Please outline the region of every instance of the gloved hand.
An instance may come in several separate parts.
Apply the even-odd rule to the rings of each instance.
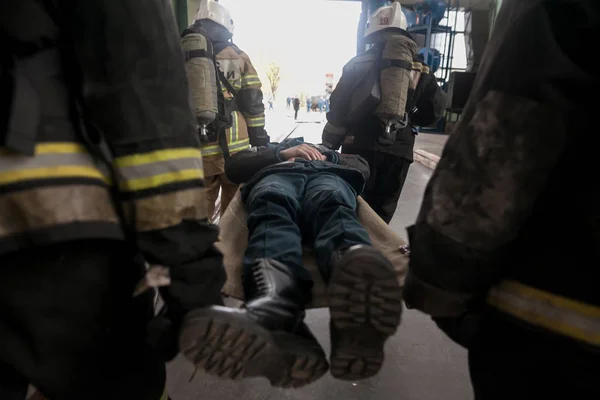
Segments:
[[[346,129],[342,127],[337,127],[332,124],[328,122],[325,126],[323,130],[322,137],[322,144],[332,150],[337,150],[340,148],[346,134]]]
[[[249,126],[248,130],[250,145],[254,147],[259,147],[266,146],[270,142],[270,138],[267,132],[263,127],[258,127],[254,128]]]
[[[148,343],[167,361],[171,360],[179,353],[179,332],[182,321],[185,315],[194,309],[212,305],[223,305],[223,300],[221,294],[221,289],[225,283],[226,277],[222,262],[222,254],[215,248],[201,260],[170,268],[171,285],[159,289],[166,306],[148,325]]]
[[[223,305],[221,290],[226,279],[222,255],[215,246],[219,232],[217,227],[208,223],[207,219],[196,220],[192,219],[184,219],[180,224],[168,228],[139,232],[137,236],[138,246],[145,260],[152,265],[161,265],[169,268],[170,284],[159,289],[166,306],[165,313],[151,323],[160,332],[152,334],[153,346],[157,347],[162,346],[166,343],[178,343],[178,336],[183,317],[190,311],[196,308],[212,305]],[[174,356],[172,350],[162,349],[167,356]]]
[[[213,245],[203,259],[176,266],[170,268],[170,274],[171,282],[169,286],[161,288],[161,295],[165,301],[169,310],[167,313],[177,327],[186,313],[194,309],[211,305],[223,305],[223,300],[221,294],[221,290],[226,280],[226,274],[223,265],[222,255]]]

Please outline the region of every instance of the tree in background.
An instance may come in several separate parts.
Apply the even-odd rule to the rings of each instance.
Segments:
[[[269,82],[270,88],[273,98],[276,98],[276,94],[278,89],[281,78],[280,71],[280,66],[275,63],[276,62],[271,62],[267,68],[266,74]]]

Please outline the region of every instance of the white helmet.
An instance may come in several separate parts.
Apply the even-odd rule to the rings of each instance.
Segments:
[[[400,2],[395,2],[391,5],[378,8],[372,15],[367,23],[364,36],[365,37],[382,30],[390,28],[396,28],[406,30],[408,25],[406,16],[402,11]]]
[[[224,27],[233,35],[234,31],[234,23],[228,10],[224,6],[213,0],[201,0],[198,10],[195,17],[195,20],[209,19],[220,25]]]

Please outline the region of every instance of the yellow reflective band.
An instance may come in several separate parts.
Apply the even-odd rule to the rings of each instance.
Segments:
[[[230,154],[244,150],[250,148],[249,138],[245,138],[228,144],[228,147]],[[218,146],[210,146],[202,149],[202,156],[205,157],[217,155],[221,155],[223,150]]]
[[[0,184],[9,184],[21,181],[60,178],[88,178],[99,179],[108,184],[110,183],[110,179],[94,167],[78,166],[54,166],[44,168],[26,169],[16,170],[0,173]]]
[[[120,188],[123,190],[132,191],[136,191],[159,187],[164,185],[193,180],[204,179],[203,171],[198,169],[189,169],[180,171],[165,173],[147,177],[132,179],[120,182]]]
[[[424,73],[424,74],[428,74],[430,72],[430,68],[426,65],[419,62],[413,62],[412,65],[412,70],[418,71]]]
[[[246,149],[250,147],[249,140],[248,138],[232,143],[229,144],[229,148],[230,152],[235,152],[240,151]]]
[[[135,191],[156,188],[160,186],[192,180],[203,179],[203,171],[201,157],[201,150],[196,148],[181,148],[177,149],[165,149],[141,154],[137,154],[120,157],[115,160],[115,164],[119,169],[121,180],[119,185],[122,190]]]
[[[197,158],[201,157],[200,149],[194,148],[181,148],[177,149],[169,149],[159,150],[147,153],[130,155],[116,158],[114,164],[120,168],[134,166],[179,159],[186,158]]]
[[[428,66],[419,62],[413,62],[412,66],[412,70],[414,71],[418,71],[424,74],[428,74],[430,70]]]
[[[165,388],[159,400],[168,400],[168,396],[167,389]]]
[[[215,155],[222,154],[222,149],[217,145],[211,145],[213,146],[209,146],[201,148],[202,156],[205,157]]]
[[[250,117],[246,119],[246,120],[248,124],[248,127],[263,127],[265,124],[265,117]]]
[[[86,153],[87,149],[83,145],[75,143],[58,143],[47,143],[37,144],[35,147],[35,155],[42,154],[55,153],[59,154],[74,153]]]
[[[86,153],[87,149],[82,145],[77,143],[67,142],[54,142],[50,143],[46,143],[36,144],[35,149],[35,155],[54,153],[58,154],[81,153]],[[0,148],[0,156],[18,156],[19,154],[8,150],[4,148]]]
[[[412,70],[421,71],[422,71],[424,65],[418,62],[413,62],[412,65]]]
[[[487,297],[487,302],[501,311],[534,325],[542,327],[559,334],[600,347],[600,307],[584,303],[544,291],[513,281],[504,281],[491,289]]]
[[[0,151],[0,184],[8,184],[25,181],[62,178],[82,178],[99,179],[106,183],[111,183],[108,174],[97,168],[93,159],[87,152],[83,145],[71,142],[53,142],[51,143],[40,143],[35,146],[35,157],[29,157],[4,150]]]
[[[260,84],[261,83],[258,75],[250,75],[250,74],[242,77],[242,86],[247,86]]]
[[[240,78],[238,78],[234,80],[233,81],[229,80],[228,81],[231,86],[236,90],[237,90],[241,89],[243,85]],[[227,92],[228,91],[225,85],[221,82],[221,89],[223,92]]]

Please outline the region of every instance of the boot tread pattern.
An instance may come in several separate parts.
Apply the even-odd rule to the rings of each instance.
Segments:
[[[197,319],[195,334],[196,338],[190,345],[184,349],[182,345],[182,351],[186,357],[194,362],[198,368],[204,370],[210,374],[229,379],[239,379],[246,376],[245,366],[265,351],[268,345],[267,341],[259,335],[248,332],[242,328],[236,327],[225,322],[208,319]]]
[[[181,350],[185,357],[194,363],[198,368],[218,377],[237,380],[242,378],[262,376],[269,380],[272,386],[283,388],[298,388],[314,382],[328,371],[329,365],[325,356],[321,349],[315,349],[313,345],[291,334],[280,332],[273,334],[251,320],[231,313],[220,314],[214,311],[196,311],[194,316],[187,319],[181,341]]]
[[[325,374],[328,370],[329,366],[324,356],[320,356],[315,354],[296,355],[291,363],[291,368],[288,369],[283,377],[275,381],[276,382],[271,381],[272,385],[276,387],[287,388],[297,388],[302,387],[315,381]]]
[[[402,293],[393,267],[386,258],[374,249],[363,249],[345,260],[343,256],[332,276],[329,289],[329,297],[331,317],[332,341],[331,372],[334,377],[347,380],[363,379],[376,375],[381,368],[384,360],[383,346],[387,338],[395,334],[400,323],[402,308]]]

